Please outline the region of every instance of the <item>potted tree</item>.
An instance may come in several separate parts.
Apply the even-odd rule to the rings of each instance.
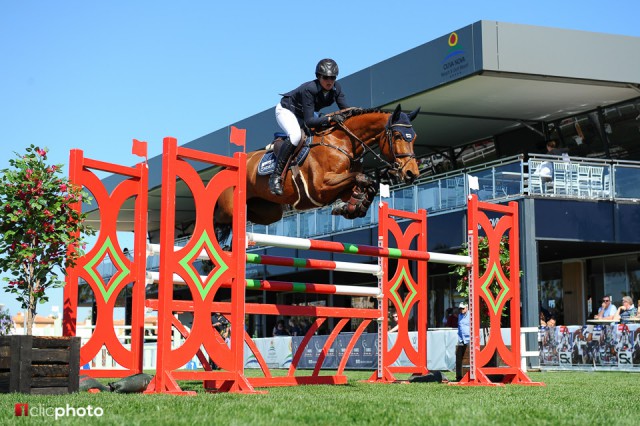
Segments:
[[[47,165],[47,150],[31,144],[22,155],[16,153],[16,158],[8,160],[10,167],[0,171],[0,252],[0,272],[11,275],[3,279],[6,283],[4,290],[14,296],[26,311],[26,336],[0,336],[0,368],[9,372],[9,380],[0,380],[0,392],[59,393],[77,390],[77,380],[79,356],[79,338],[58,337],[46,338],[32,336],[37,306],[48,301],[47,289],[64,286],[64,280],[58,277],[58,272],[64,274],[66,268],[72,266],[83,251],[82,239],[84,235],[91,235],[95,232],[84,224],[85,215],[72,208],[79,203],[88,202],[88,196],[79,188],[71,185],[68,179],[62,175],[61,165]]]

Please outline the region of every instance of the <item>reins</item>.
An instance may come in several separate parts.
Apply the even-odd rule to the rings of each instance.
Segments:
[[[367,153],[370,153],[376,157],[380,162],[389,167],[394,167],[384,159],[363,141],[356,135],[343,123],[338,123],[338,127],[340,127],[346,133],[351,137],[357,141],[363,148],[363,153],[359,157],[355,157],[351,158],[352,163],[357,162],[361,160],[365,157]],[[385,129],[387,128],[385,125]]]

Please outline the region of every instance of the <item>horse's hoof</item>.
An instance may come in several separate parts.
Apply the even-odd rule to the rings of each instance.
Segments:
[[[333,207],[331,213],[333,215],[342,215],[345,213],[345,209],[346,203],[343,202]]]

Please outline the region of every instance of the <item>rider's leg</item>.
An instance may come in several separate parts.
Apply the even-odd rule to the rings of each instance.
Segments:
[[[276,119],[281,128],[288,136],[285,140],[279,153],[274,171],[271,175],[269,181],[269,186],[271,193],[278,195],[282,195],[283,191],[282,184],[282,174],[289,157],[299,143],[302,136],[299,123],[295,115],[291,111],[281,106],[279,102],[276,108]]]

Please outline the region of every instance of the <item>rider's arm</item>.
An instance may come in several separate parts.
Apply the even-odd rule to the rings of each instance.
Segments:
[[[321,116],[317,117],[314,115],[315,107],[315,92],[309,89],[305,89],[302,94],[302,100],[303,118],[304,122],[309,128],[322,129],[326,128],[330,126],[329,118],[326,116]]]

